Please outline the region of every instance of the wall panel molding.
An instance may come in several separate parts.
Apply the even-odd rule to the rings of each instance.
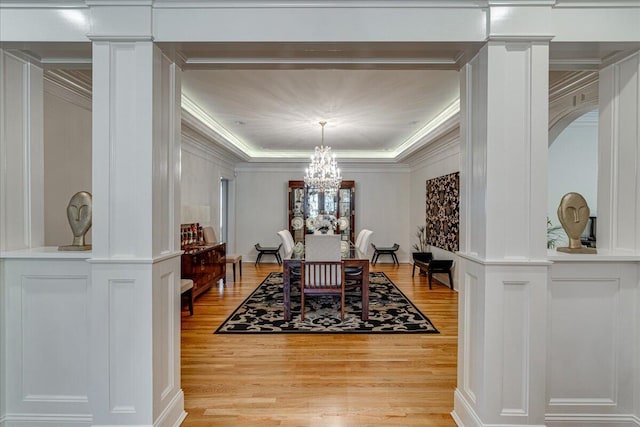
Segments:
[[[1,365],[5,370],[1,376],[3,390],[8,392],[2,397],[6,405],[6,414],[0,414],[10,426],[22,423],[67,425],[73,422],[79,425],[87,425],[92,422],[90,374],[89,367],[91,314],[90,305],[91,282],[88,265],[84,259],[1,258],[0,263],[1,299],[3,303],[1,328],[3,339],[12,344],[5,348],[6,362]]]
[[[640,284],[638,280],[640,274],[637,261],[616,261],[595,263],[587,261],[555,261],[551,268],[548,297],[547,376],[547,398],[545,419],[550,427],[563,427],[568,425],[625,427],[638,426],[634,408],[634,394],[638,389],[638,368],[634,360],[634,348],[638,348],[640,341],[633,319],[639,307]]]
[[[136,365],[133,352],[121,351],[125,348],[131,348],[137,335],[136,301],[136,287],[140,286],[135,279],[126,279],[121,278],[108,280],[109,296],[109,315],[108,319],[109,327],[109,405],[112,413],[136,413]]]

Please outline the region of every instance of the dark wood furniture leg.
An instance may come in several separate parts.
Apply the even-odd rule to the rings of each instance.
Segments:
[[[369,263],[367,259],[367,262],[362,265],[363,269],[362,286],[361,294],[362,296],[362,311],[361,320],[368,320],[369,308]]]
[[[290,279],[290,264],[285,260],[283,267],[283,294],[284,316],[284,321],[291,321],[291,311],[290,290],[291,286]]]
[[[417,260],[414,260],[413,265],[412,274],[412,278],[413,276],[414,278],[416,266],[417,267],[419,268],[419,271],[422,271],[427,272],[429,269],[429,264],[425,262]]]

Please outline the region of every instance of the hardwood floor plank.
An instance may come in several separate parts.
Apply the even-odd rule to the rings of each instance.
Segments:
[[[433,323],[441,334],[379,334],[359,335],[297,334],[247,335],[214,334],[215,330],[262,281],[271,271],[282,271],[278,264],[260,264],[257,268],[246,262],[243,266],[243,276],[233,283],[231,273],[227,274],[227,285],[212,289],[195,301],[194,317],[182,312],[182,383],[188,415],[182,425],[186,427],[217,426],[420,426],[456,426],[450,415],[456,383],[458,294],[441,283],[435,282],[431,291],[425,276],[411,277],[411,265],[376,264],[371,271],[383,271]]]

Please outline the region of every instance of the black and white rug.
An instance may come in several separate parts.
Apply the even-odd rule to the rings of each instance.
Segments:
[[[283,321],[283,283],[282,272],[270,274],[257,288],[222,324],[214,333],[435,333],[439,333],[430,321],[396,286],[383,272],[370,272],[369,301],[369,320],[361,321],[361,303],[360,288],[347,289],[344,323],[340,319],[340,298],[336,296],[318,296],[305,298],[305,321],[300,321],[300,298],[299,289],[294,286],[291,291],[291,321]]]

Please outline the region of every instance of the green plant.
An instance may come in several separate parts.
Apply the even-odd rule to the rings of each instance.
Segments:
[[[562,228],[561,226],[557,225],[554,226],[549,218],[547,216],[547,248],[551,249],[555,248],[562,236],[561,234]]]
[[[429,235],[428,234],[428,230],[426,226],[422,225],[417,227],[416,236],[418,242],[413,245],[414,252],[427,252],[430,250],[430,246],[428,242]]]

